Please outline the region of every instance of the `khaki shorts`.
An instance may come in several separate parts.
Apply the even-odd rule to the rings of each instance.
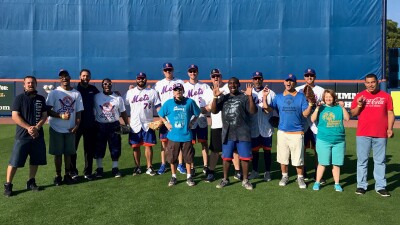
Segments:
[[[75,134],[73,133],[60,133],[56,131],[50,127],[49,130],[50,137],[49,144],[49,154],[54,155],[71,155],[76,153],[75,144]]]
[[[295,166],[303,166],[304,164],[304,134],[300,133],[287,133],[280,130],[278,130],[277,135],[277,159],[278,163],[286,165],[289,165],[289,159],[291,158],[292,165]]]

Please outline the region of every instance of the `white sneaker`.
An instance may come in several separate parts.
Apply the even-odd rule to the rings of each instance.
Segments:
[[[279,183],[279,186],[286,186],[289,180],[288,176],[282,176],[282,178]]]
[[[248,178],[249,180],[254,179],[259,177],[259,173],[257,171],[253,170],[249,176]]]
[[[307,187],[307,186],[304,180],[304,177],[298,177],[297,180],[299,187],[299,188],[304,189]]]
[[[264,181],[270,182],[268,181],[271,181],[271,176],[269,171],[266,171],[264,174],[264,179],[263,177]]]

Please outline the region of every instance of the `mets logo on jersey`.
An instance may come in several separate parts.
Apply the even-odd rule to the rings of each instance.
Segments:
[[[111,102],[107,102],[102,105],[99,105],[100,109],[101,107],[102,112],[100,116],[100,118],[103,118],[109,121],[114,121],[115,119],[115,111],[114,113],[115,106],[110,103]]]
[[[68,113],[73,113],[74,111],[74,106],[75,100],[70,96],[68,95],[61,99],[59,99],[59,101],[61,106],[60,110],[58,110],[59,113],[70,112]]]

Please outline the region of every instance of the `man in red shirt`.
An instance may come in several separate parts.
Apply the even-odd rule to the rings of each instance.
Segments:
[[[365,83],[366,89],[355,96],[351,106],[351,116],[358,116],[358,125],[356,134],[357,154],[357,187],[356,194],[361,195],[365,194],[368,186],[367,177],[369,153],[371,149],[373,150],[374,168],[375,189],[377,193],[384,197],[391,197],[390,193],[386,189],[386,180],[385,176],[386,164],[385,165],[387,138],[393,137],[393,127],[395,119],[393,108],[393,102],[391,96],[387,93],[378,89],[378,82],[376,74],[368,74],[365,78]]]

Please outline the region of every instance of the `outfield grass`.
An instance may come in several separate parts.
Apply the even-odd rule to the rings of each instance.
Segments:
[[[341,183],[344,189],[344,193],[338,193],[333,190],[333,182],[329,168],[326,172],[327,184],[318,192],[312,191],[312,181],[306,190],[299,189],[295,182],[295,172],[292,167],[289,173],[291,182],[285,187],[278,187],[280,175],[278,164],[274,161],[272,169],[272,181],[267,183],[259,179],[251,181],[256,186],[253,191],[245,190],[238,181],[231,178],[232,185],[222,189],[215,189],[217,182],[209,183],[203,182],[204,174],[197,175],[195,179],[197,185],[189,188],[185,182],[186,176],[178,174],[178,185],[174,187],[166,187],[170,177],[170,171],[164,175],[152,177],[145,174],[136,177],[131,176],[133,165],[132,151],[127,144],[127,135],[123,139],[123,150],[120,162],[120,169],[125,176],[119,179],[111,177],[111,161],[107,153],[104,163],[107,178],[90,182],[83,181],[77,185],[53,187],[54,167],[53,158],[48,154],[48,165],[40,167],[37,177],[37,183],[45,189],[37,193],[24,190],[28,172],[28,167],[18,170],[14,182],[15,196],[8,198],[0,196],[0,225],[17,224],[211,224],[397,224],[400,198],[400,185],[399,168],[400,154],[398,150],[399,142],[397,138],[388,140],[387,171],[388,189],[393,195],[389,198],[384,198],[375,193],[372,175],[372,159],[370,162],[369,179],[369,190],[365,196],[354,195],[356,184],[355,129],[347,128],[347,149],[344,168],[342,168]],[[0,125],[0,176],[5,182],[5,172],[13,144],[15,125]],[[197,174],[201,172],[201,158],[199,145],[196,145]],[[78,169],[83,170],[82,143],[78,153]],[[155,168],[159,168],[159,145],[155,149]],[[313,164],[312,153],[308,152],[306,160],[308,164]],[[217,167],[217,176],[222,177],[221,167]],[[273,160],[276,160],[275,143],[274,139]],[[48,137],[47,126],[45,126],[46,139]],[[142,154],[142,166],[146,162]]]

